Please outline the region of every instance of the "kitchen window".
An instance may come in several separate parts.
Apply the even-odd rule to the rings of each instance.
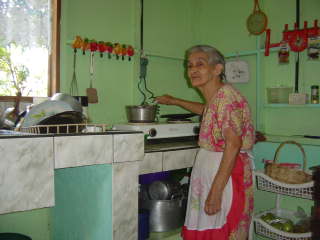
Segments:
[[[13,100],[18,92],[22,92],[23,100],[29,100],[33,97],[43,97],[51,95],[59,90],[59,43],[60,39],[59,28],[61,0],[0,0],[0,96],[0,100],[8,101]]]

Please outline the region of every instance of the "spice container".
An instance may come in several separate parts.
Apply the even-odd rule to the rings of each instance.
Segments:
[[[312,86],[311,87],[311,103],[314,104],[319,104],[319,86],[315,85],[314,85]]]

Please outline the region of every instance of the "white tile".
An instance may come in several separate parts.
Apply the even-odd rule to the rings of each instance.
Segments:
[[[140,161],[139,164],[139,174],[144,174],[157,172],[161,172],[162,170],[162,157],[163,153],[161,152],[157,152],[153,153],[146,153],[144,156],[143,161]]]
[[[112,193],[113,203],[113,213],[112,217],[113,221],[113,240],[138,240],[138,172],[139,166],[138,162],[129,162],[127,163],[117,163],[113,164],[113,189]]]
[[[163,155],[163,171],[185,168],[193,166],[196,154],[198,150],[199,149],[189,149],[185,150],[172,151],[164,152]]]
[[[142,134],[121,134],[117,135],[114,135],[114,162],[123,162],[136,161],[140,161],[143,159],[144,155],[144,135]]]
[[[81,166],[97,164],[105,164],[112,163],[113,157],[113,148],[112,135],[82,135],[80,136],[68,136],[54,137],[55,164],[55,168],[63,168]]]
[[[54,206],[54,171],[53,166],[54,162],[53,157],[53,138],[41,137],[39,138],[20,138],[0,139],[0,153],[1,157],[0,164],[0,213],[5,213]]]

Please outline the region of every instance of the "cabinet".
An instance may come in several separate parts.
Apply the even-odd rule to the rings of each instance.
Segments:
[[[311,200],[313,192],[313,182],[310,182],[302,184],[288,184],[280,182],[271,178],[265,174],[261,171],[255,171],[255,175],[256,179],[257,187],[260,190],[272,192],[277,194],[276,203],[276,208],[261,212],[256,214],[253,219],[256,233],[262,236],[277,240],[311,240],[311,232],[303,233],[296,233],[286,232],[278,229],[270,225],[261,219],[261,215],[262,216],[268,213],[271,213],[277,216],[286,218],[295,221],[295,212],[288,210],[280,208],[280,199],[281,195],[284,195],[293,197],[297,197]]]

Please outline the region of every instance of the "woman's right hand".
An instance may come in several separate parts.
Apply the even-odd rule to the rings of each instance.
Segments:
[[[177,104],[175,102],[176,98],[170,95],[166,95],[168,94],[165,95],[156,97],[155,100],[156,102],[160,104],[171,105],[175,105]]]

